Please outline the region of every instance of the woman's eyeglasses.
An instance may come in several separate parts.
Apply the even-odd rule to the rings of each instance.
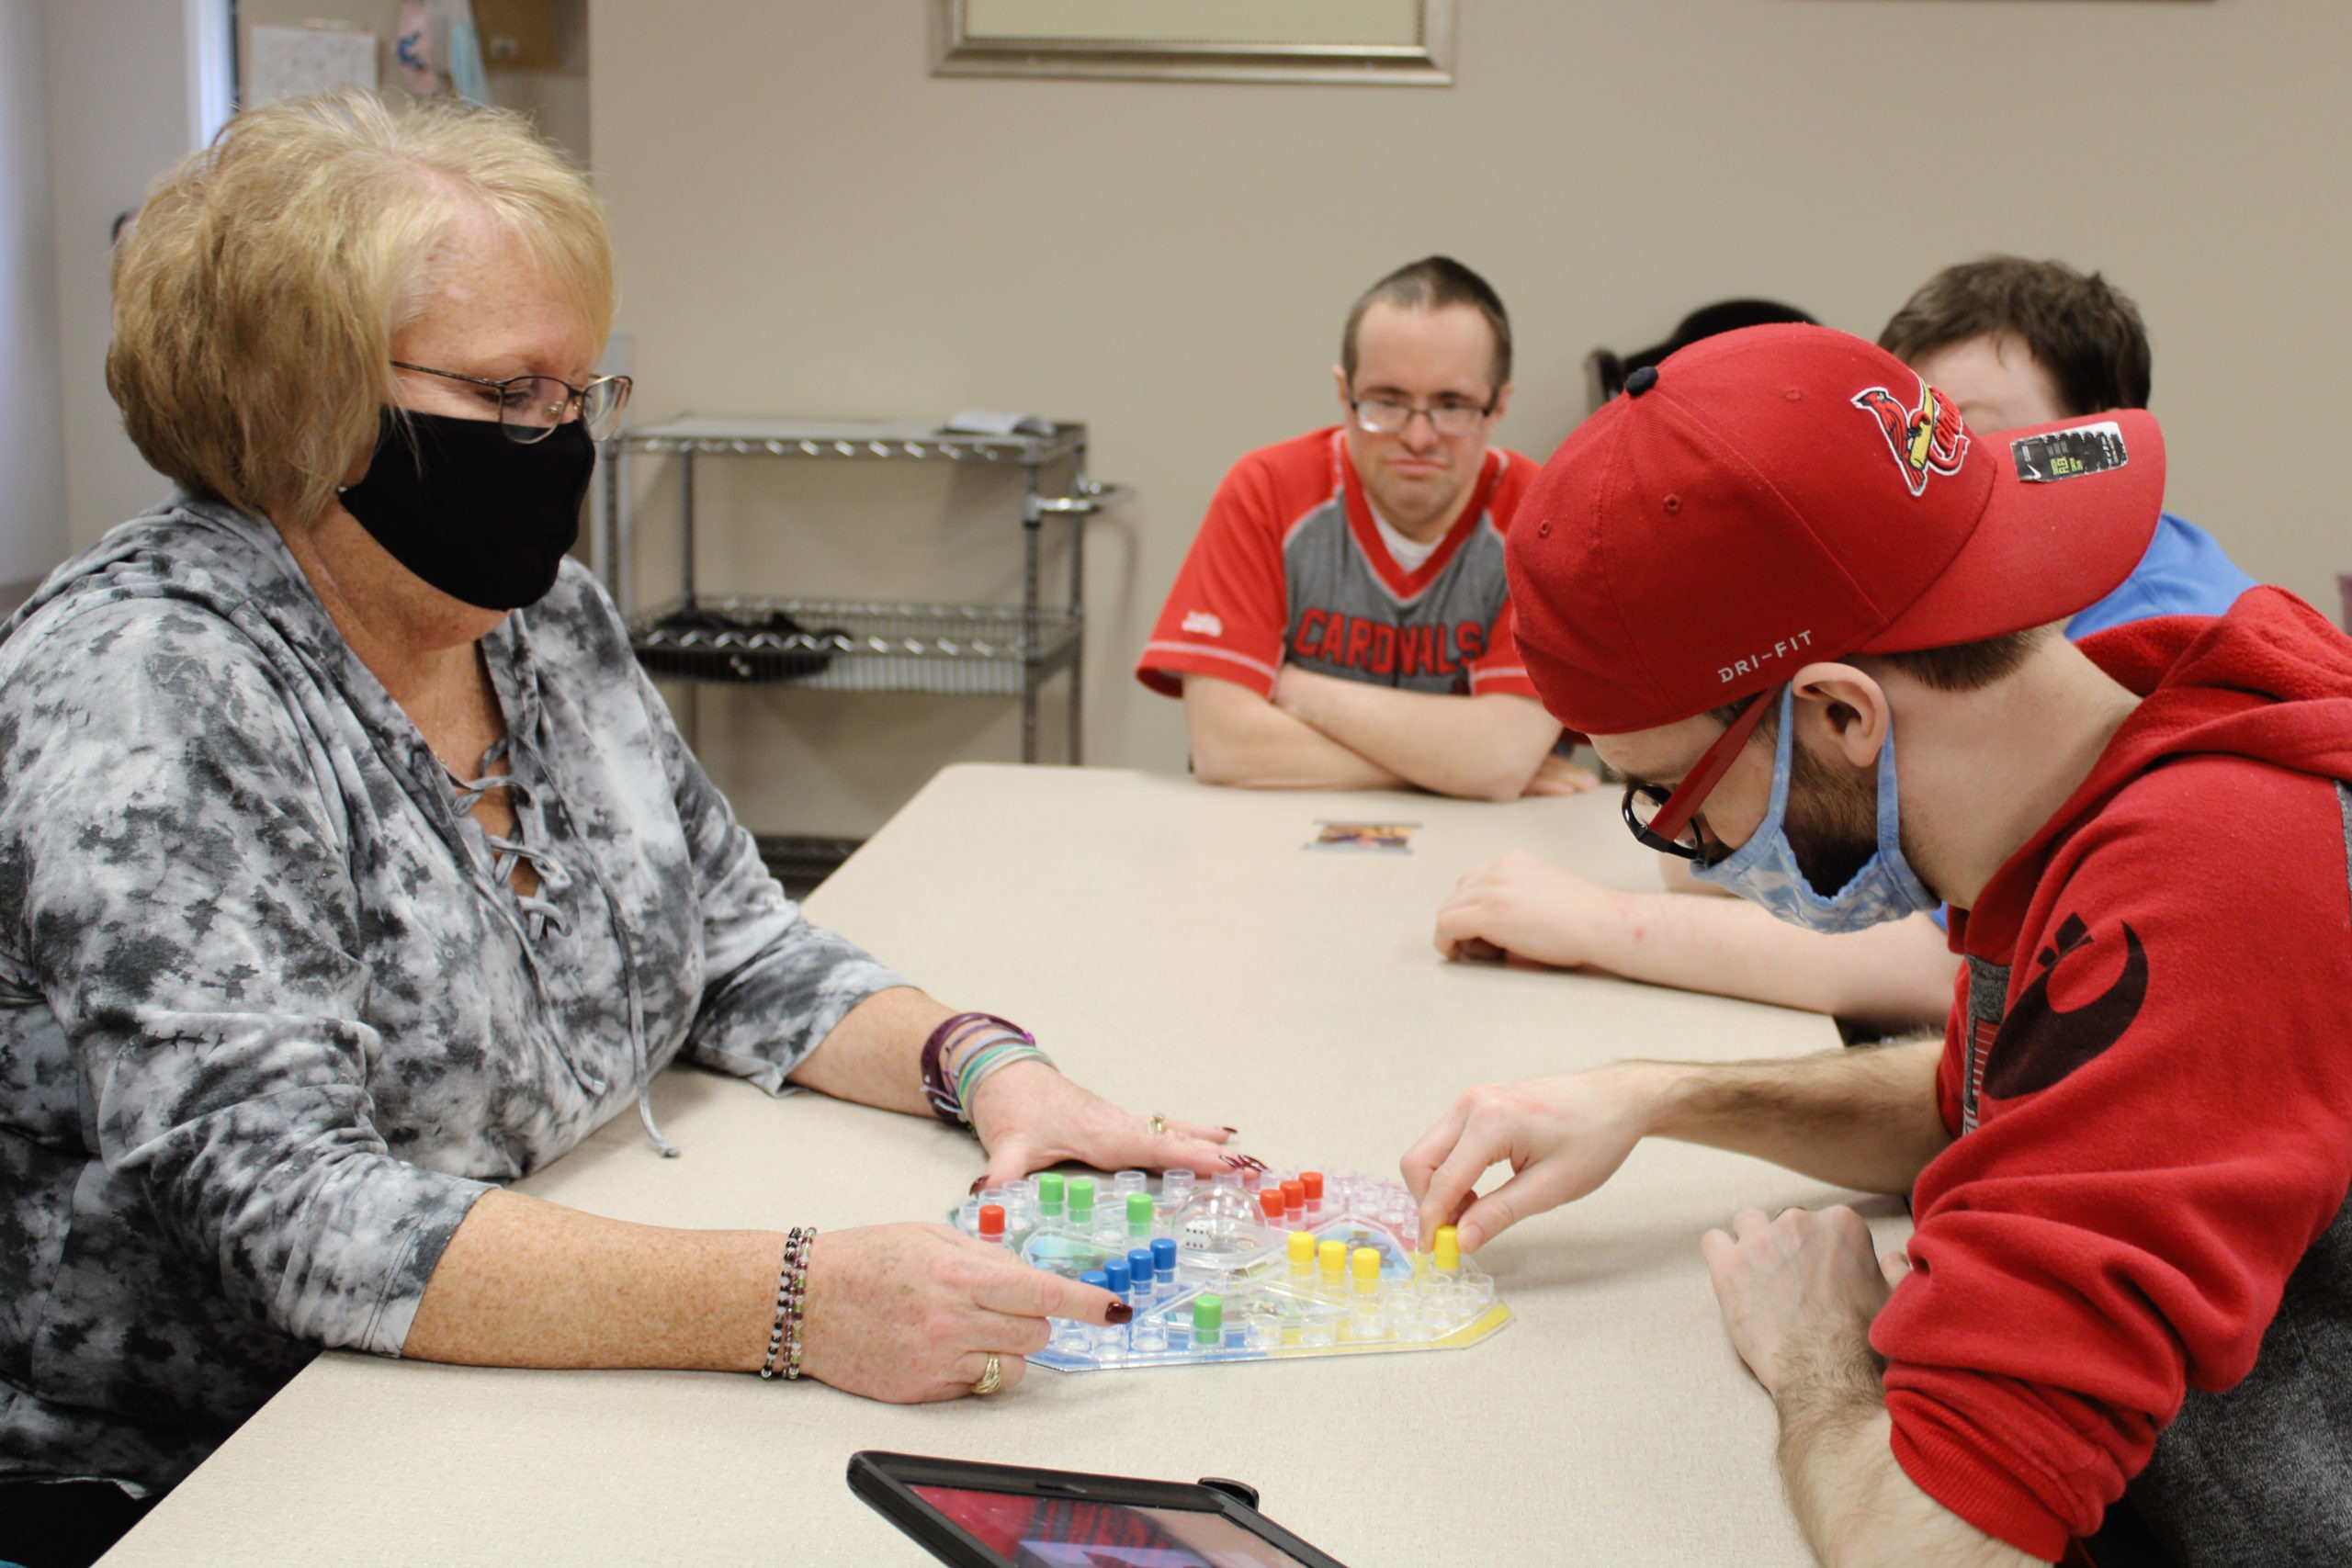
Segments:
[[[579,388],[553,377],[528,375],[496,380],[398,361],[390,362],[398,368],[469,384],[493,412],[503,434],[519,445],[540,442],[576,411],[593,441],[608,439],[617,428],[633,384],[627,376],[600,377]]]

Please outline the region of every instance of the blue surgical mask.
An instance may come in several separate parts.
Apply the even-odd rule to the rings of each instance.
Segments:
[[[1695,878],[1758,903],[1781,920],[1826,933],[1850,932],[1935,908],[1937,903],[1909,866],[1900,848],[1896,770],[1891,724],[1879,755],[1875,853],[1841,889],[1826,898],[1815,889],[1803,872],[1785,832],[1785,814],[1792,776],[1794,689],[1783,687],[1770,796],[1764,821],[1738,851],[1715,865],[1691,868]]]

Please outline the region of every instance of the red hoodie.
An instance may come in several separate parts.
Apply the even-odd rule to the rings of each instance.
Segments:
[[[2222,616],[2150,619],[2093,636],[2078,646],[2142,701],[2073,796],[1996,874],[1971,911],[1953,911],[1951,945],[1967,957],[1939,1075],[1939,1110],[1957,1140],[1918,1179],[1911,1273],[1874,1323],[1899,1464],[1930,1495],[1984,1531],[2050,1560],[2092,1531],[2182,1409],[2186,1390],[2228,1390],[2252,1371],[2290,1277],[2337,1218],[2352,1179],[2352,798],[2335,781],[2352,780],[2352,643],[2290,593],[2258,588]],[[2308,1377],[2256,1428],[2315,1422],[2341,1435],[2352,1366],[2335,1368],[2315,1402]],[[2248,1504],[2240,1525],[2289,1539],[2303,1504],[2275,1497]],[[2337,1473],[2315,1509],[2340,1514],[2350,1479]]]

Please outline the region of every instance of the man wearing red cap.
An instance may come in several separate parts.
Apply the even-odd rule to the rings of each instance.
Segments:
[[[1766,911],[1733,898],[1690,898],[1609,888],[1521,849],[1464,874],[1436,912],[1435,944],[1450,957],[1510,957],[1560,966],[1589,965],[1641,980],[1832,1013],[1843,1021],[1898,1034],[1942,1023],[1958,963],[1946,945],[1940,912],[1829,937],[1774,921]],[[1913,294],[1883,330],[1878,342],[1957,405],[1976,437],[2150,403],[2152,348],[2136,304],[2103,278],[2056,262],[1993,255],[1947,267]],[[2222,615],[2253,582],[2208,533],[2166,512],[2141,561],[2120,587],[2064,624],[2070,639],[2159,614]]]
[[[1708,880],[1816,931],[1851,931],[1947,901],[1964,972],[1943,1042],[1733,1066],[1636,1063],[1469,1093],[1404,1159],[1428,1228],[1458,1217],[1464,1248],[1600,1184],[1645,1134],[1757,1154],[1837,1185],[1915,1196],[1908,1256],[1882,1264],[1851,1210],[1744,1212],[1702,1242],[1734,1342],[1780,1408],[1783,1473],[1807,1536],[1828,1562],[2098,1560],[2130,1529],[2183,1564],[2352,1562],[2352,643],[2283,590],[2254,589],[2222,616],[2147,619],[2069,644],[2054,626],[2117,587],[2146,550],[2163,498],[2164,448],[2154,419],[2132,411],[1980,438],[1931,388],[1883,350],[1824,329],[1783,326],[1711,339],[1637,378],[1555,454],[1525,502],[1508,552],[1523,656],[1548,708],[1628,777],[1627,823]],[[1516,1174],[1483,1199],[1472,1184],[1505,1157]]]
[[[1453,795],[1502,799],[1595,788],[1593,774],[1553,753],[1561,729],[1543,710],[1513,645],[1503,565],[1503,535],[1535,470],[1531,461],[1488,444],[1511,392],[1510,322],[1498,295],[1476,273],[1446,256],[1431,256],[1399,268],[1363,294],[1349,315],[1334,375],[1346,423],[1248,454],[1222,483],[1136,669],[1146,687],[1182,698],[1194,772],[1206,783],[1279,787],[1368,788],[1415,785]]]

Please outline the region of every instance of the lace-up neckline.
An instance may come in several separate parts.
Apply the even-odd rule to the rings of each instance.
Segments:
[[[563,934],[570,931],[561,909],[547,896],[560,893],[571,885],[571,875],[560,861],[527,840],[544,840],[543,823],[535,828],[537,802],[529,784],[512,771],[498,772],[498,764],[512,758],[511,737],[503,737],[488,747],[476,767],[480,776],[468,781],[443,764],[452,791],[452,808],[460,818],[472,821],[492,856],[489,876],[513,901],[526,919],[528,936],[536,942],[550,929]],[[506,791],[515,821],[514,838],[492,832],[472,813],[484,795],[499,788]],[[518,863],[528,863],[539,885],[535,894],[524,894],[514,886],[514,874]]]

